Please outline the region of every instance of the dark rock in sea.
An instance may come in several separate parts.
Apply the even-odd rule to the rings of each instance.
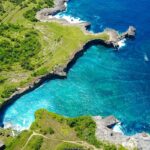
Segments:
[[[105,126],[108,126],[106,127],[111,128],[118,123],[119,123],[119,119],[118,121],[114,116],[109,116],[103,119],[103,120],[105,124]]]
[[[132,26],[129,26],[128,30],[126,32],[122,33],[121,37],[124,38],[134,38],[136,34],[136,28]]]
[[[88,30],[89,30],[91,26],[91,23],[87,22],[85,22],[84,25],[87,31]]]
[[[114,47],[118,49],[119,45],[119,41],[120,41],[126,38],[134,38],[136,34],[136,28],[132,26],[129,26],[128,30],[127,31],[120,34],[118,33],[119,32],[113,29],[107,28],[106,27],[105,31],[110,37],[110,42],[109,40],[110,44],[112,44],[112,47]]]

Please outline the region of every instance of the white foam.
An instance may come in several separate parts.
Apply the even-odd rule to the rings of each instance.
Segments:
[[[23,119],[23,125],[25,125],[26,121],[26,119]]]
[[[69,15],[59,14],[58,14],[54,16],[49,16],[51,19],[52,17],[58,19],[63,19],[72,24],[84,23],[82,22],[85,22],[80,19],[81,18],[76,18]]]
[[[126,42],[125,44],[126,40],[127,39],[123,39],[118,42],[119,49],[125,46],[126,46]]]
[[[29,129],[30,128],[24,127],[23,127],[17,124],[16,126],[13,126],[13,129],[17,131],[21,131]]]
[[[144,59],[147,63],[149,60],[149,59],[147,55],[148,54],[144,54]]]
[[[116,124],[113,128],[113,131],[116,132],[124,134],[122,128],[121,123]]]
[[[12,132],[12,136],[14,137],[15,136],[15,132],[13,130]]]
[[[18,124],[16,125],[14,125],[10,122],[5,122],[4,125],[4,129],[9,129],[10,128],[16,131],[20,131],[18,132],[29,129],[29,127],[23,127]]]
[[[67,2],[64,3],[64,4],[67,9]]]
[[[12,123],[8,122],[6,123],[4,123],[4,129],[12,128],[13,124],[12,126]]]

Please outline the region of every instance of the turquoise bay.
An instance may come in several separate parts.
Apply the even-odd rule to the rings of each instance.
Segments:
[[[95,32],[101,31],[106,27],[112,27],[120,31],[125,30],[130,25],[136,26],[137,30],[137,34],[136,39],[127,41],[125,47],[121,48],[119,52],[114,51],[114,49],[109,49],[102,46],[93,46],[86,51],[82,57],[81,56],[69,71],[66,79],[57,79],[46,82],[38,88],[20,98],[11,105],[5,108],[0,114],[1,124],[9,122],[15,126],[18,125],[24,128],[29,127],[34,120],[34,112],[40,108],[44,108],[50,111],[66,116],[72,117],[84,115],[100,115],[104,116],[113,115],[121,121],[123,130],[126,134],[131,134],[144,131],[150,133],[150,65],[149,61],[150,55],[150,39],[149,35],[150,31],[149,27],[150,23],[149,3],[148,0],[131,1],[113,0],[106,1],[100,0],[96,0],[93,4],[91,0],[80,0],[80,2],[76,0],[70,0],[68,6],[68,10],[63,14],[79,17],[83,20],[86,20],[92,23],[92,30]],[[136,5],[137,9],[133,9]],[[91,5],[87,4],[91,3]]]

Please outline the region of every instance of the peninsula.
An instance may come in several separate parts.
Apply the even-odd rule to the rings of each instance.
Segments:
[[[7,60],[2,62],[1,68],[0,91],[0,102],[2,106],[18,98],[24,94],[34,89],[40,85],[46,80],[57,76],[58,78],[66,76],[66,71],[69,65],[76,57],[79,53],[83,53],[89,46],[100,44],[105,46],[110,47],[118,48],[118,42],[125,38],[131,38],[135,37],[136,30],[134,27],[130,26],[126,32],[119,34],[116,30],[110,29],[106,29],[101,33],[91,33],[86,29],[90,27],[90,23],[85,22],[70,24],[67,20],[63,19],[59,19],[55,18],[55,14],[62,11],[66,9],[66,1],[62,0],[57,0],[49,2],[42,0],[38,4],[33,2],[23,2],[18,5],[15,3],[7,2],[9,3],[3,2],[3,5],[11,5],[13,11],[11,14],[7,9],[3,11],[1,19],[1,35],[3,38],[1,43],[3,46],[2,48],[4,52],[2,57]],[[22,48],[27,49],[26,54],[22,54],[22,58],[18,57],[19,53],[15,54],[18,58],[14,60],[11,55],[8,55],[10,48],[17,50],[16,51]],[[12,39],[14,43],[14,47],[9,46],[7,49],[4,44],[9,45]],[[43,6],[39,5],[43,2]],[[30,49],[31,45],[34,48]],[[46,7],[52,7],[50,8],[44,8]],[[13,33],[10,32],[12,29]],[[10,62],[12,64],[10,67]]]

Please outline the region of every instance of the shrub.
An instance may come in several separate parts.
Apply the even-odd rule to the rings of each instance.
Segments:
[[[39,36],[37,32],[33,30],[33,31],[26,29],[18,25],[6,24],[0,24],[0,36],[2,37],[0,41],[0,71],[5,70],[11,69],[11,65],[12,67],[14,63],[19,63],[23,69],[29,70],[33,70],[35,67],[31,62],[31,60],[34,56],[34,59],[40,50],[41,46],[38,37]],[[17,33],[21,34],[22,32],[22,38],[13,37],[14,34],[19,34]]]
[[[38,9],[34,7],[33,9],[26,11],[23,15],[24,17],[32,22],[37,22],[38,21],[35,17],[36,15],[36,11],[37,13]]]
[[[43,75],[47,73],[48,73],[48,72],[47,68],[42,68],[40,69],[39,69],[32,74],[32,76],[37,77],[35,76]]]
[[[81,146],[76,144],[66,143],[61,143],[61,145],[60,143],[56,149],[57,150],[81,150],[85,149]]]
[[[36,22],[39,21],[35,18],[37,11],[38,11],[45,7],[52,7],[54,4],[53,0],[43,0],[39,1],[36,7],[34,7],[31,9],[27,11],[23,14],[24,17],[32,22]],[[34,1],[36,0],[32,1],[32,3],[36,3],[36,1]]]
[[[101,142],[100,142],[96,139],[95,134],[96,125],[94,121],[93,121],[91,117],[77,117],[79,118],[74,118],[68,119],[67,123],[70,127],[74,128],[77,133],[77,136],[83,140],[84,140],[90,143],[91,144],[96,145],[94,146],[99,147],[101,146]]]
[[[16,90],[16,88],[12,86],[8,86],[10,87],[5,87],[2,93],[1,97],[4,98],[9,98],[7,97],[11,96],[11,94],[13,94]]]
[[[32,133],[33,132],[27,131],[23,130],[25,131],[23,131],[17,136],[12,139],[8,140],[10,139],[7,139],[6,144],[6,148],[4,149],[9,150],[18,150],[22,149],[28,139]]]
[[[4,82],[6,79],[6,77],[0,76],[0,84],[4,83]]]
[[[53,129],[52,129],[50,126],[47,130],[49,134],[54,134],[55,133]]]
[[[35,136],[34,136],[30,141],[27,146],[26,149],[31,150],[40,150],[41,147],[43,142],[43,137]]]

